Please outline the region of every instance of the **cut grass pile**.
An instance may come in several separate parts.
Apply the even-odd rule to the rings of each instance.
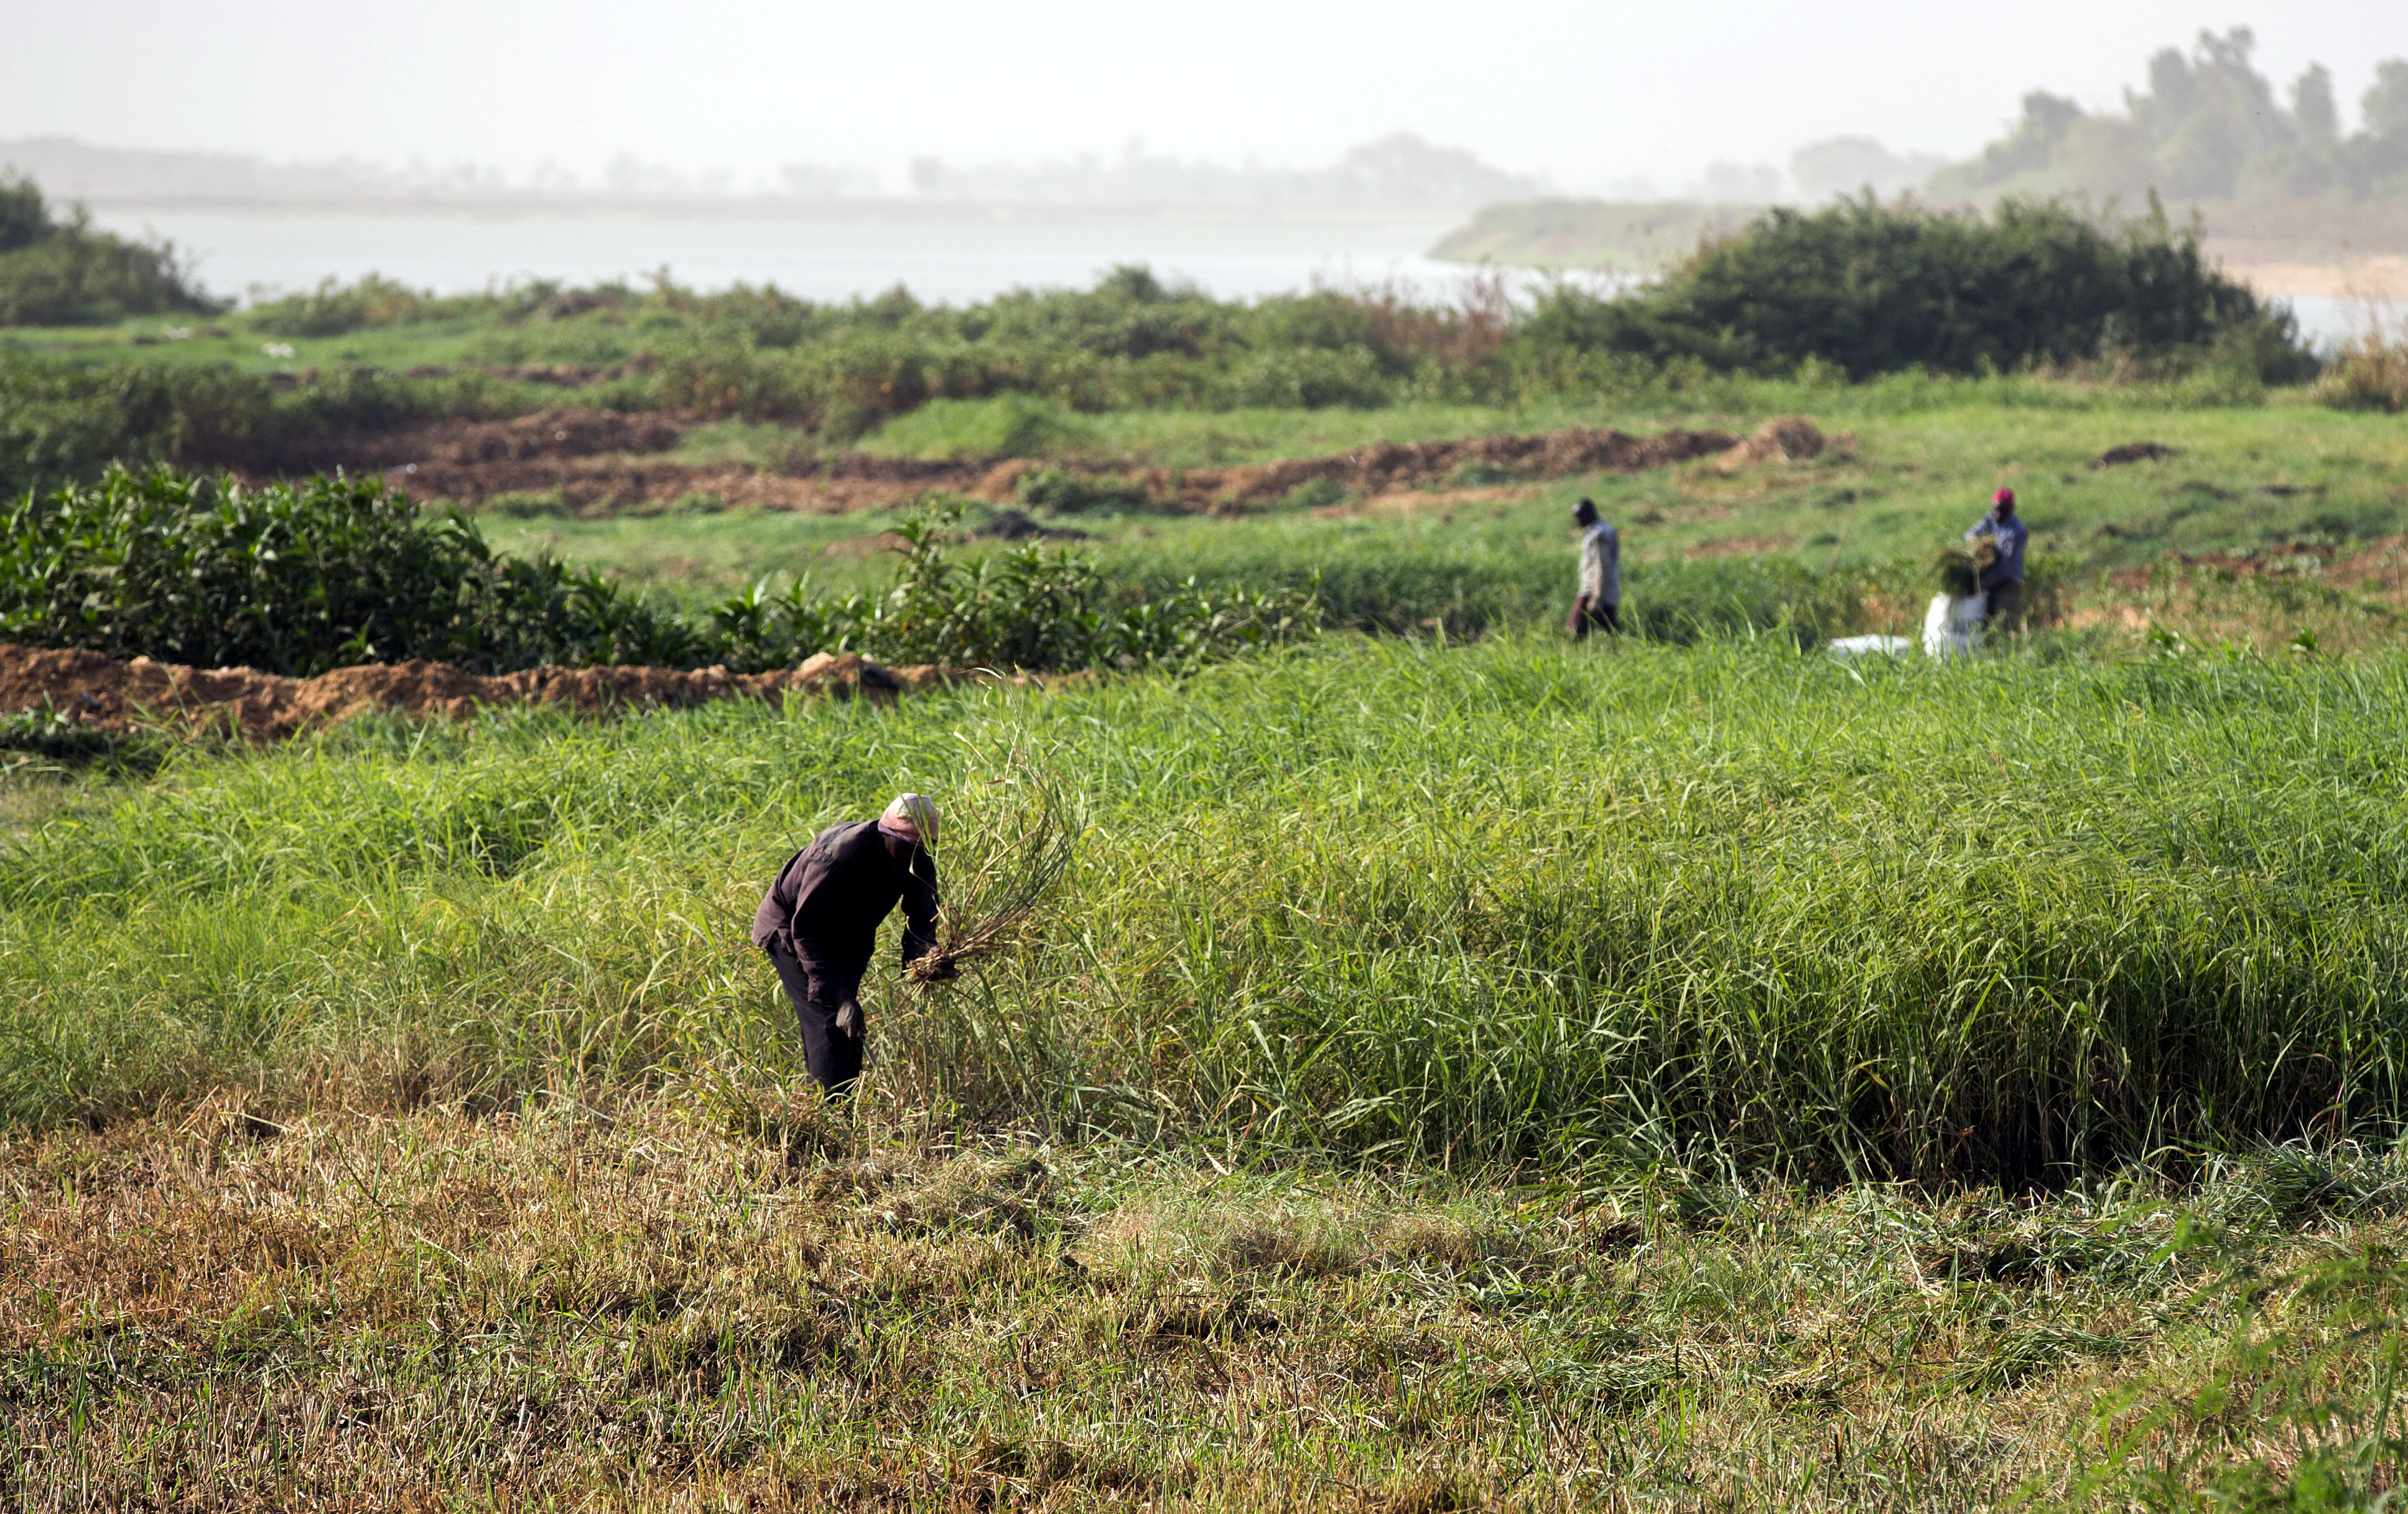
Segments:
[[[1873,1186],[1819,1194],[1686,1175],[1582,1169],[1522,1186],[1350,1174],[1312,1164],[1224,1174],[1191,1157],[1111,1146],[1057,1149],[1006,1136],[957,1144],[919,1120],[862,1105],[834,1121],[772,1086],[723,1084],[677,1095],[531,1102],[508,1115],[250,1112],[238,1097],[106,1133],[0,1136],[0,1492],[18,1508],[855,1507],[1612,1508],[2358,1507],[2396,1480],[2403,1443],[2395,1402],[2406,1178],[2396,1156],[2294,1145],[2220,1164],[2188,1190],[2128,1178],[2028,1202],[1978,1190],[1936,1199]]]
[[[1041,945],[946,996],[877,1001],[879,1077],[923,1107],[1054,1130],[1454,1166],[1616,1153],[1832,1179],[1884,1177],[2038,1182],[2162,1150],[2390,1129],[2402,1093],[2394,1030],[2402,998],[2408,662],[2194,657],[2128,665],[1846,666],[1772,644],[1570,650],[1501,638],[1456,652],[1346,641],[1197,675],[1040,694],[960,693],[896,707],[710,708],[595,727],[528,713],[460,728],[359,727],[275,753],[194,760],[20,831],[0,875],[0,1117],[35,1125],[119,1119],[240,1087],[262,1107],[404,1108],[429,1097],[506,1107],[541,1089],[590,1092],[669,1082],[699,1058],[792,1071],[792,1032],[745,929],[761,886],[796,837],[910,787],[943,796],[1019,750],[1046,764],[1087,809],[1089,833]]]

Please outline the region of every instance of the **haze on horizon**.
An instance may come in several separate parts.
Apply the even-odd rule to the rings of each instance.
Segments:
[[[2158,0],[2106,7],[2047,0],[1976,14],[1877,0],[1813,12],[1756,0],[1683,8],[1512,0],[1474,15],[1417,0],[1368,18],[1356,7],[1236,0],[1203,23],[1075,0],[1028,11],[940,0],[905,10],[704,0],[671,14],[618,0],[479,7],[454,0],[341,8],[265,0],[234,14],[153,0],[31,9],[14,27],[0,139],[66,134],[93,145],[246,153],[275,162],[475,164],[524,182],[550,174],[598,185],[615,158],[738,190],[776,185],[781,164],[824,164],[893,193],[909,189],[914,158],[963,164],[1117,156],[1140,141],[1148,155],[1314,169],[1358,145],[1404,130],[1570,193],[1679,192],[1718,164],[1780,164],[1798,144],[1841,135],[1870,136],[1895,149],[1962,159],[2000,134],[2035,87],[2112,109],[2157,48],[2188,45],[2202,28],[2253,27],[2259,69],[2281,81],[2315,62],[2329,67],[2347,120],[2377,58],[2408,53],[2408,8],[2392,0],[2326,0],[2253,15]]]

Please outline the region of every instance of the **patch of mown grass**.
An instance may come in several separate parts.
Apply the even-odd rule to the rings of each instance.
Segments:
[[[2044,1185],[2160,1149],[2391,1125],[2402,1093],[2385,1036],[2402,996],[2401,714],[2408,663],[2206,656],[2123,665],[1846,666],[1777,644],[1566,649],[1502,638],[1457,652],[1360,642],[1092,690],[918,697],[896,708],[720,707],[595,727],[530,713],[409,733],[337,734],[278,752],[191,764],[95,821],[43,829],[11,847],[0,878],[0,1107],[17,1121],[109,1121],[231,1086],[306,1106],[328,1088],[363,1109],[427,1095],[508,1103],[532,1090],[656,1084],[704,1050],[791,1068],[791,1035],[745,929],[760,888],[796,837],[904,787],[950,793],[1011,749],[1041,753],[1090,816],[1080,864],[1039,948],[946,998],[881,992],[882,1072],[917,1105],[1048,1129],[1474,1166],[1608,1150],[1830,1179],[1872,1176]]]
[[[2190,1188],[2132,1178],[2038,1200],[1858,1187],[1821,1194],[1663,1169],[1591,1166],[1527,1186],[1363,1175],[1307,1163],[1226,1173],[1181,1153],[953,1137],[919,1118],[867,1103],[834,1114],[769,1082],[709,1080],[661,1097],[532,1098],[505,1112],[258,1113],[237,1096],[103,1135],[0,1136],[0,1478],[22,1507],[125,1507],[171,1487],[180,1507],[604,1505],[1078,1507],[1117,1501],[1217,1508],[1632,1508],[1673,1505],[1954,1508],[2364,1494],[2389,1482],[2401,1445],[2386,1391],[2408,1278],[2400,1271],[2401,1168],[2396,1155],[2304,1144],[2239,1156]]]

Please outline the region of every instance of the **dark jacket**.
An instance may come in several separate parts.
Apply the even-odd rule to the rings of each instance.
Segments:
[[[757,909],[752,939],[765,950],[773,943],[800,960],[818,963],[845,984],[856,987],[870,960],[877,927],[899,900],[907,912],[901,957],[908,964],[933,948],[938,895],[934,864],[925,849],[913,847],[908,868],[895,862],[874,821],[833,825],[788,860]]]

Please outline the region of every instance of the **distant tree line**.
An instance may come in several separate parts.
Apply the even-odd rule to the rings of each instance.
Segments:
[[[2360,130],[2345,134],[2330,73],[2314,64],[2288,86],[2287,107],[2250,61],[2256,39],[2245,26],[2220,35],[2203,31],[2190,54],[2168,47],[2150,59],[2148,89],[2127,92],[2124,114],[2087,113],[2070,98],[2037,90],[2024,96],[2022,117],[2010,133],[1971,161],[1942,171],[1931,183],[1936,194],[1971,196],[2000,193],[2075,191],[2136,195],[2154,189],[2172,196],[2203,199],[2341,196],[2356,199],[2408,200],[2408,59],[2376,63],[2373,82],[2360,98]]]

